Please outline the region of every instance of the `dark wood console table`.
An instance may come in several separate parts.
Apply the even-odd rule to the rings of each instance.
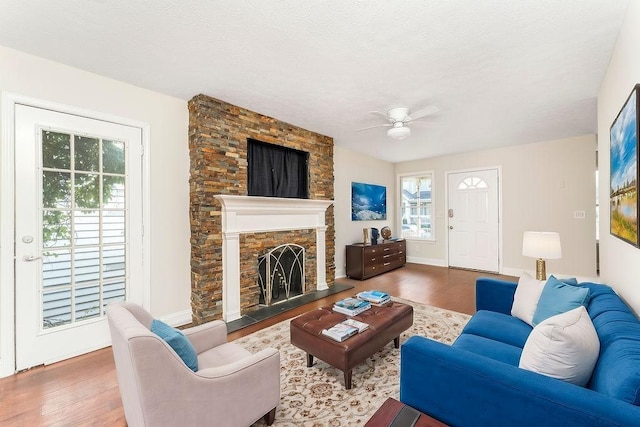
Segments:
[[[406,241],[402,239],[391,241],[388,240],[383,243],[373,244],[366,244],[359,243],[346,246],[346,275],[350,278],[363,280],[403,266],[406,262]]]
[[[402,403],[392,398],[388,398],[384,403],[369,420],[364,427],[410,427],[406,424],[404,424],[398,419],[397,421],[396,417],[405,405]],[[420,414],[413,427],[445,427],[447,425],[423,413],[418,413]]]

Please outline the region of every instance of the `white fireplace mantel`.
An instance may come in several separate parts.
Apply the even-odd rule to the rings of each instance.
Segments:
[[[330,200],[317,200],[231,195],[214,195],[222,203],[223,271],[223,317],[226,322],[241,318],[240,301],[240,255],[239,236],[243,233],[249,233],[311,229],[316,229],[317,290],[328,289],[326,281],[325,233],[326,229],[325,216],[325,211],[334,202]]]

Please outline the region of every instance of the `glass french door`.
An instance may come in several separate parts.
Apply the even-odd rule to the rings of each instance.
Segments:
[[[19,370],[68,358],[109,345],[109,332],[105,317],[105,306],[111,302],[127,300],[142,302],[142,172],[141,162],[142,148],[141,129],[79,116],[21,105],[16,105],[16,218],[16,369]]]

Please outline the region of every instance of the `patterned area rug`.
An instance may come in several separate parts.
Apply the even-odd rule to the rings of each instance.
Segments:
[[[399,398],[399,369],[400,349],[395,349],[392,342],[352,371],[352,390],[344,390],[343,373],[315,357],[313,367],[306,368],[306,353],[290,344],[289,329],[290,320],[286,320],[275,325],[234,341],[253,352],[268,347],[276,348],[280,351],[281,363],[281,401],[277,411],[274,426],[299,426],[320,427],[363,426],[388,397]],[[448,344],[453,342],[469,319],[468,315],[395,298],[394,300],[412,305],[414,309],[414,325],[401,336],[401,344],[413,335],[421,335]],[[265,426],[264,420],[260,420],[253,426]]]

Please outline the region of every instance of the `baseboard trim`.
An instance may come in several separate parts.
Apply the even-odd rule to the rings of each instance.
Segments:
[[[192,310],[184,310],[178,312],[172,313],[167,315],[161,316],[161,320],[166,323],[172,326],[181,326],[192,323]]]
[[[425,258],[419,257],[407,256],[407,259],[406,257],[408,263],[413,263],[417,264],[437,266],[442,267],[448,267],[446,260]]]

